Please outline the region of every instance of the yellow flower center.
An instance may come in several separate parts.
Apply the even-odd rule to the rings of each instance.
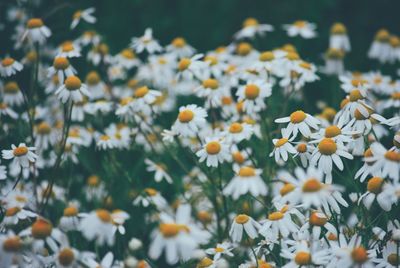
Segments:
[[[86,77],[86,82],[87,84],[92,86],[97,85],[100,81],[101,80],[99,75],[96,71],[92,71],[88,73]]]
[[[55,58],[53,63],[53,67],[58,70],[64,70],[68,68],[69,66],[69,62],[67,58],[63,57],[58,57],[56,58]]]
[[[204,210],[202,210],[197,213],[197,218],[203,223],[210,223],[212,220],[212,215],[208,212]]]
[[[133,98],[129,96],[125,97],[120,100],[120,105],[123,106],[127,105],[133,101]]]
[[[18,157],[26,155],[28,152],[28,148],[25,146],[20,146],[22,147],[18,147],[13,150],[13,152],[14,156]]]
[[[27,26],[30,29],[42,27],[44,25],[42,19],[38,18],[33,18],[29,20],[28,19]]]
[[[231,97],[227,96],[225,96],[221,98],[222,104],[224,105],[228,105],[232,104],[233,101]]]
[[[318,216],[318,213],[314,212],[312,212],[309,218],[309,221],[311,225],[318,226],[322,226],[326,224],[328,220],[326,217],[322,217]]]
[[[260,89],[257,85],[253,84],[247,84],[245,88],[245,97],[250,100],[254,100],[255,99],[259,96],[260,90]]]
[[[242,164],[245,160],[244,156],[238,151],[236,153],[235,151],[232,155],[234,161],[239,164]]]
[[[82,14],[82,10],[77,10],[73,15],[73,19],[80,19]]]
[[[321,182],[318,180],[314,178],[311,178],[304,182],[303,186],[302,187],[302,191],[308,193],[318,192],[322,187],[323,186]]]
[[[224,249],[219,247],[217,247],[216,246],[215,251],[219,253],[224,252]]]
[[[74,46],[72,42],[68,41],[66,42],[64,42],[61,47],[62,51],[65,52],[70,52],[74,50]]]
[[[288,142],[288,139],[286,138],[282,138],[280,139],[276,142],[275,147],[277,147],[277,148],[282,146]]]
[[[232,123],[229,129],[229,132],[232,133],[241,133],[243,131],[243,127],[242,124],[235,122],[236,123]]]
[[[98,209],[97,211],[96,209],[96,214],[98,218],[102,221],[106,223],[111,222],[112,218],[110,213],[107,210],[103,209]]]
[[[219,84],[217,80],[215,79],[207,79],[203,81],[202,84],[204,88],[213,89],[213,90],[218,88]]]
[[[75,256],[74,257],[74,253],[71,249],[67,248],[65,248],[61,250],[58,255],[58,259],[61,265],[66,266],[68,266],[72,264],[74,260]]]
[[[64,209],[63,214],[66,217],[70,217],[77,216],[78,214],[78,210],[77,208],[73,206],[69,206]]]
[[[1,62],[4,67],[7,67],[12,65],[15,61],[13,58],[8,57],[8,58],[3,59],[2,62]]]
[[[295,124],[303,122],[306,118],[307,115],[303,112],[303,111],[299,110],[294,112],[290,115],[290,121]]]
[[[298,144],[296,148],[299,153],[305,153],[307,150],[307,145],[305,143],[302,143]]]
[[[319,152],[324,155],[331,155],[335,153],[337,149],[337,146],[333,139],[329,138],[324,138],[318,145]]]
[[[46,122],[42,122],[38,125],[37,130],[38,128],[38,133],[42,135],[46,135],[50,133],[51,132],[51,128],[49,124]]]
[[[69,76],[65,81],[64,83],[67,90],[72,91],[77,90],[81,88],[81,84],[82,84],[80,79],[76,76]]]
[[[214,263],[213,262],[210,258],[206,257],[205,257],[197,264],[196,268],[205,268],[210,266]]]
[[[128,59],[134,59],[135,57],[135,53],[130,49],[125,49],[123,50],[122,50],[120,54],[125,58]]]
[[[296,52],[288,52],[286,56],[286,58],[290,60],[291,61],[295,61],[300,59],[300,57],[298,53]]]
[[[307,265],[311,264],[312,259],[311,258],[311,254],[307,252],[301,251],[299,251],[295,256],[295,260],[296,264],[301,265],[299,266]]]
[[[244,29],[246,27],[257,26],[259,23],[257,19],[253,18],[248,18],[244,20],[243,25]]]
[[[179,112],[178,116],[178,120],[182,123],[186,123],[190,122],[193,118],[194,117],[194,113],[190,110],[188,109],[186,109]]]
[[[383,183],[383,179],[379,177],[373,177],[368,181],[367,186],[367,190],[370,192],[377,194],[381,192],[382,190]]]
[[[274,53],[270,51],[266,51],[266,52],[261,53],[259,57],[259,60],[264,62],[267,61],[271,61],[275,59],[275,57]]]
[[[368,255],[366,249],[362,247],[358,247],[353,249],[351,254],[353,261],[359,264],[361,264],[367,261],[368,259]]]
[[[161,223],[159,227],[159,229],[161,233],[164,237],[169,238],[173,237],[179,234],[179,232],[183,231],[188,232],[190,231],[188,227],[186,225],[173,223]]]
[[[154,196],[158,193],[157,190],[156,190],[153,188],[145,188],[144,191],[145,191],[147,195],[152,196]]]
[[[143,86],[143,87],[138,88],[135,92],[134,94],[136,98],[141,98],[145,96],[149,92],[149,88],[147,86]]]
[[[11,207],[13,208],[8,208],[5,213],[6,216],[9,217],[16,215],[20,210],[21,212],[21,208],[19,207]]]
[[[40,218],[39,218],[32,224],[31,229],[32,236],[36,239],[43,239],[51,235],[52,231],[52,224],[48,221],[44,219]]]
[[[400,100],[400,92],[394,92],[396,93],[392,93],[391,98],[395,100]]]
[[[245,42],[244,42],[237,44],[236,50],[237,54],[242,55],[240,56],[245,56],[249,54],[251,52],[252,48],[252,47],[249,43]]]
[[[242,177],[251,177],[256,175],[255,170],[253,167],[245,166],[243,167],[241,167],[238,173],[239,176]]]
[[[13,94],[14,94],[20,91],[18,84],[16,82],[12,81],[10,82],[9,82],[5,85],[4,89],[6,93]]]
[[[87,180],[87,184],[90,186],[95,187],[93,186],[98,186],[100,182],[100,180],[98,176],[94,175],[90,176],[89,176]]]
[[[349,98],[351,102],[354,102],[358,100],[364,99],[364,97],[362,95],[360,90],[356,89],[355,89],[351,91],[349,95]]]
[[[9,252],[18,252],[22,247],[22,242],[20,238],[21,237],[15,236],[7,238],[3,242],[3,247],[4,251]]]
[[[268,219],[272,221],[277,221],[283,218],[284,216],[285,215],[281,212],[277,211],[278,212],[273,212],[268,215]]]
[[[280,190],[280,194],[281,196],[285,196],[287,194],[291,192],[295,189],[295,186],[294,185],[290,183],[286,183]]]
[[[186,44],[186,43],[185,39],[181,37],[179,37],[175,38],[172,42],[172,45],[178,48],[181,48],[185,46]]]
[[[235,222],[239,224],[243,224],[247,223],[250,219],[249,216],[248,216],[244,214],[240,214],[236,216],[235,221]]]
[[[219,142],[215,141],[210,141],[212,142],[207,143],[206,148],[206,152],[211,155],[213,155],[218,154],[221,150],[221,146]]]
[[[304,61],[300,63],[299,66],[304,69],[310,70],[312,69],[312,65],[310,63],[306,62],[305,63]]]
[[[399,153],[395,151],[387,151],[384,156],[385,156],[385,158],[391,161],[396,162],[400,162],[400,153]]]
[[[341,134],[341,130],[338,126],[334,125],[332,126],[330,126],[325,129],[325,137],[328,138],[332,138],[337,136]]]
[[[395,254],[397,253],[393,253],[389,255],[388,255],[387,259],[388,263],[389,263],[393,266],[398,266],[400,263],[399,255]]]
[[[334,34],[341,35],[346,34],[347,31],[345,26],[343,25],[345,24],[339,23],[335,23],[331,28],[331,33]]]
[[[178,65],[178,69],[179,71],[183,71],[187,69],[190,65],[191,64],[191,60],[188,58],[182,58],[179,63]]]
[[[295,21],[293,25],[299,28],[302,28],[306,26],[307,22],[303,20],[299,20]]]
[[[375,37],[375,40],[382,42],[388,42],[390,38],[390,34],[386,29],[382,29],[378,31]]]
[[[212,66],[213,66],[217,64],[218,63],[218,59],[214,56],[209,55],[205,57],[204,60],[204,61],[209,63],[211,67]]]
[[[345,54],[343,50],[339,49],[331,48],[330,47],[326,53],[327,58],[332,59],[340,60],[344,58]]]

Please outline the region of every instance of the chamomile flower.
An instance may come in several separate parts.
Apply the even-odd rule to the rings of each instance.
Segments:
[[[231,123],[226,131],[226,135],[225,136],[227,141],[230,142],[239,143],[243,140],[249,140],[253,133],[253,128],[250,124],[244,123],[235,122]]]
[[[390,55],[390,50],[391,50],[389,41],[390,39],[390,33],[385,29],[380,29],[376,34],[373,41],[371,46],[368,52],[368,57],[372,59],[376,59],[380,61],[382,63],[389,61]]]
[[[327,176],[327,182],[329,183],[332,179],[331,175],[333,167],[333,162],[339,170],[343,170],[344,166],[342,161],[340,157],[343,157],[349,159],[353,159],[353,156],[347,152],[346,147],[341,144],[337,143],[334,139],[330,138],[323,138],[318,144],[311,157],[310,163],[315,166],[318,166]]]
[[[8,77],[14,75],[18,72],[19,72],[23,69],[23,65],[21,63],[10,57],[7,57],[1,60],[0,68],[0,72],[1,76],[6,77]]]
[[[261,226],[259,223],[249,216],[245,214],[240,214],[235,217],[230,229],[229,234],[233,242],[239,242],[241,241],[243,236],[243,231],[249,238],[253,239],[257,237],[258,235],[258,228],[259,230]]]
[[[300,228],[300,232],[310,232],[313,239],[316,240],[320,239],[321,234],[324,229],[334,235],[337,235],[337,231],[335,227],[332,223],[329,222],[329,216],[328,216],[322,212],[318,211],[311,211],[307,222]]]
[[[206,160],[206,165],[209,167],[217,167],[219,163],[220,164],[221,164],[226,161],[230,161],[231,160],[231,156],[229,152],[229,144],[223,139],[210,137],[206,137],[204,145],[202,147],[196,154],[199,158],[199,162],[204,162],[202,161]]]
[[[85,238],[90,241],[95,240],[96,244],[101,246],[105,244],[109,246],[113,245],[115,239],[113,229],[112,218],[110,212],[104,209],[98,209],[90,213],[81,219],[79,226],[79,229]]]
[[[149,172],[155,172],[154,177],[155,181],[158,182],[162,181],[164,178],[168,183],[172,183],[173,182],[171,176],[167,173],[167,169],[165,165],[163,164],[157,164],[152,161],[149,159],[145,159],[145,163],[147,166],[146,170]]]
[[[83,96],[89,96],[90,94],[87,89],[87,86],[81,82],[81,80],[76,76],[70,76],[64,81],[64,85],[60,86],[60,87],[55,93],[60,100],[64,103],[68,102],[70,100],[74,102],[79,102],[83,100]]]
[[[93,15],[94,11],[95,13],[95,8],[88,8],[84,10],[77,10],[73,15],[73,20],[72,20],[70,28],[73,29],[78,25],[81,20],[82,20],[88,23],[92,24],[96,22],[96,18]]]
[[[373,202],[376,199],[379,205],[382,209],[386,211],[390,211],[392,204],[397,201],[397,197],[395,196],[394,187],[389,183],[385,183],[383,178],[376,176],[369,179],[367,185],[367,192],[362,195],[359,199],[359,203],[362,201],[366,208],[370,209]]]
[[[194,54],[195,50],[192,46],[189,45],[183,37],[175,37],[171,42],[171,44],[166,47],[167,52],[168,52],[174,55],[179,58],[187,57],[191,57]]]
[[[329,47],[334,49],[341,50],[348,52],[351,48],[349,38],[347,34],[347,30],[343,23],[336,23],[332,25],[331,29],[331,33],[329,43]]]
[[[294,140],[295,136],[294,136],[290,138],[290,133],[287,129],[283,129],[281,130],[282,136],[282,138],[278,139],[273,139],[274,148],[272,152],[268,155],[271,157],[274,156],[274,158],[277,163],[282,159],[283,161],[287,161],[288,157],[288,153],[295,155],[297,152],[296,148],[290,143]]]
[[[218,243],[216,247],[214,248],[207,248],[205,252],[210,255],[213,255],[213,259],[216,260],[220,259],[222,256],[226,255],[230,257],[234,256],[232,252],[231,252],[233,248],[231,244],[228,242],[224,242],[222,243]]]
[[[387,177],[392,178],[395,182],[399,182],[400,176],[400,152],[393,150],[386,150],[384,146],[378,142],[374,142],[370,147],[372,152],[372,155],[365,158],[365,161],[368,162],[373,163],[373,170],[378,172],[383,177]]]
[[[151,28],[147,28],[145,31],[144,35],[141,37],[136,37],[132,38],[131,45],[131,46],[135,51],[136,53],[140,53],[144,51],[145,49],[149,54],[153,54],[156,52],[160,52],[162,49],[157,40],[153,39],[153,32]]]
[[[48,69],[48,77],[52,77],[55,75],[57,75],[59,83],[63,83],[64,81],[64,77],[74,76],[76,73],[76,71],[72,66],[67,58],[61,57],[56,57],[53,62],[53,66]]]
[[[164,197],[155,189],[153,188],[145,188],[143,192],[143,193],[136,197],[134,201],[133,200],[133,205],[142,205],[143,207],[147,207],[150,205],[154,205],[160,210],[164,209],[166,208],[168,204]]]
[[[193,78],[197,78],[201,80],[206,80],[209,76],[207,69],[209,63],[202,61],[201,58],[203,58],[203,54],[197,54],[189,58],[181,58],[179,62],[177,67],[178,69],[178,73],[177,78],[180,79],[192,80]]]
[[[60,219],[59,228],[64,231],[68,232],[69,231],[73,231],[78,230],[81,216],[86,215],[79,213],[79,211],[77,205],[72,204],[68,206],[63,210],[63,215]]]
[[[286,132],[287,130],[289,136],[291,135],[295,138],[299,132],[305,137],[307,138],[311,136],[311,129],[313,129],[317,130],[320,123],[319,120],[301,110],[298,110],[294,112],[288,117],[286,117],[280,118],[275,120],[276,123],[289,123],[286,127]]]
[[[211,107],[215,108],[221,106],[221,101],[223,96],[225,96],[229,94],[229,89],[226,87],[219,84],[221,83],[217,80],[212,78],[207,79],[203,80],[201,85],[195,89],[196,94],[200,97],[206,98],[207,102],[206,103],[206,108]]]
[[[44,44],[47,38],[51,37],[51,31],[48,27],[44,25],[43,20],[39,18],[32,18],[28,20],[26,25],[27,29],[23,35],[22,39],[28,38],[31,42],[35,43]]]
[[[266,108],[265,99],[271,95],[272,91],[271,85],[269,83],[259,80],[253,81],[248,81],[246,85],[242,86],[237,90],[236,95],[239,101],[243,101],[243,110],[248,114],[252,114],[255,112],[259,112]]]
[[[253,38],[258,35],[259,36],[264,36],[266,32],[270,32],[274,29],[272,25],[266,24],[260,24],[257,19],[253,18],[248,18],[243,22],[243,26],[241,30],[239,31],[234,35],[235,39]]]
[[[172,127],[173,132],[184,137],[195,137],[201,128],[205,126],[206,122],[207,112],[201,107],[196,106],[198,105],[190,104],[192,105],[183,106],[179,108],[179,113],[177,118],[175,122]]]
[[[13,143],[11,146],[12,150],[2,150],[2,155],[3,159],[13,159],[13,164],[20,166],[23,168],[28,168],[30,164],[35,162],[38,156],[33,152],[37,149],[34,147],[27,147],[24,143],[20,143],[17,148]]]
[[[260,196],[265,196],[268,191],[265,183],[262,179],[261,175],[262,171],[261,169],[257,169],[250,166],[245,166],[241,167],[235,166],[234,168],[235,176],[223,190],[223,194],[230,196],[236,200],[241,196],[249,193],[255,197]]]
[[[377,268],[394,268],[398,265],[400,253],[400,249],[394,241],[389,241],[383,248],[381,257],[375,256],[372,260],[372,261]]]
[[[3,95],[3,102],[11,106],[17,106],[21,105],[24,101],[24,97],[19,86],[17,82],[13,81],[9,81],[2,87]]]
[[[315,37],[316,35],[315,28],[316,30],[316,25],[313,23],[308,22],[303,20],[299,20],[297,21],[296,21],[292,24],[287,24],[283,25],[284,30],[286,30],[288,35],[288,36],[292,37],[299,36],[305,39],[310,39]]]
[[[319,266],[323,267],[329,264],[331,259],[331,255],[330,251],[326,248],[321,247],[318,243],[308,244],[306,240],[302,240],[294,245],[293,247],[289,248],[284,248],[281,253],[282,257],[289,260],[289,264],[288,262],[284,267],[291,268]]]

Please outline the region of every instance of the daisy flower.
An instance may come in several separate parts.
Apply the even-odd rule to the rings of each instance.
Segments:
[[[244,231],[247,235],[249,238],[253,239],[257,237],[258,235],[258,231],[256,230],[260,229],[261,225],[259,223],[249,216],[245,214],[240,214],[235,217],[230,229],[229,234],[233,242],[239,242],[242,240],[243,232]]]
[[[72,41],[67,41],[63,43],[62,44],[58,49],[56,57],[72,58],[77,57],[81,57],[80,49],[81,51],[81,49],[77,43],[73,43]]]
[[[375,199],[381,208],[386,211],[390,211],[393,203],[397,202],[397,198],[396,196],[394,187],[389,183],[385,183],[382,177],[375,176],[369,179],[367,185],[367,192],[362,195],[359,199],[359,203],[362,201],[365,206],[368,210],[370,209],[372,204]]]
[[[277,242],[279,237],[284,237],[284,238],[288,237],[290,233],[298,232],[299,228],[298,225],[293,222],[292,217],[294,215],[302,219],[303,215],[295,208],[285,205],[276,204],[275,206],[279,209],[273,212],[269,213],[266,219],[260,222],[262,226],[258,232],[265,237],[268,241]]]
[[[292,24],[287,24],[283,25],[284,31],[285,29],[289,37],[301,36],[302,38],[309,39],[314,38],[316,35],[315,28],[316,30],[316,25],[313,23],[308,22],[303,20],[300,20],[296,21]]]
[[[12,150],[2,150],[2,155],[3,159],[13,159],[13,164],[20,166],[23,168],[28,168],[30,163],[34,163],[38,156],[33,152],[37,149],[34,147],[27,147],[24,143],[20,143],[17,148],[13,143],[11,146]]]
[[[48,77],[50,78],[54,76],[55,75],[57,75],[59,84],[60,83],[64,83],[64,77],[74,76],[76,73],[76,71],[72,66],[67,58],[61,57],[56,57],[53,62],[53,66],[49,68],[48,69]]]
[[[294,140],[295,136],[290,137],[289,139],[290,133],[287,129],[283,129],[281,130],[282,136],[282,138],[278,139],[273,139],[274,148],[272,152],[268,155],[271,157],[274,156],[276,162],[278,163],[281,159],[286,162],[288,158],[288,153],[290,153],[294,155],[298,153],[294,146],[290,143]]]
[[[191,222],[191,206],[185,204],[178,207],[175,217],[172,217],[164,212],[160,214],[161,222],[158,228],[152,232],[151,237],[153,238],[149,248],[149,256],[153,259],[158,259],[165,250],[166,262],[171,265],[176,263],[180,260],[186,261],[191,257],[200,244],[207,242],[209,237],[209,234]]]
[[[221,101],[223,96],[225,96],[229,94],[229,89],[226,87],[222,86],[218,80],[211,78],[203,80],[201,85],[195,89],[196,94],[200,97],[206,98],[206,108],[210,107],[215,108],[221,106]]]
[[[105,135],[100,135],[96,144],[97,148],[102,149],[100,150],[105,150],[112,149],[116,147],[115,140],[110,137],[111,136]]]
[[[150,105],[154,103],[158,97],[159,97],[163,94],[160,91],[152,90],[147,87],[146,85],[135,90],[134,95],[135,99],[134,100],[134,105],[132,105],[132,109],[137,112],[141,112],[145,114],[145,115],[149,115],[151,113],[151,109]]]
[[[96,244],[101,246],[105,244],[109,246],[113,246],[115,239],[113,229],[112,218],[110,212],[104,209],[98,209],[90,213],[81,219],[79,226],[79,229],[85,238],[90,241],[95,240]]]
[[[156,206],[159,210],[162,210],[166,208],[168,204],[164,197],[155,189],[153,188],[145,188],[142,194],[135,198],[134,202],[133,200],[133,205],[137,206],[138,205],[142,205],[143,207],[147,207],[152,204]]]
[[[301,204],[305,208],[311,208],[322,209],[326,214],[330,214],[331,209],[337,213],[340,213],[340,208],[338,204],[347,207],[348,205],[341,195],[341,188],[335,185],[323,183],[323,171],[311,166],[305,171],[298,166],[295,170],[296,179],[291,176],[285,176],[284,180],[286,183],[280,191],[282,196],[280,200],[281,203],[289,202],[292,204]]]
[[[206,160],[206,164],[209,168],[210,166],[214,167],[217,167],[220,162],[221,164],[225,161],[229,161],[231,160],[231,156],[229,152],[229,144],[223,139],[210,137],[206,137],[204,145],[202,147],[196,154],[199,158],[199,162],[204,162],[202,161]]]
[[[16,119],[18,118],[18,114],[12,109],[4,102],[0,102],[0,115],[7,116],[11,117],[12,119]]]
[[[258,197],[259,195],[263,196],[267,195],[268,190],[265,183],[262,179],[261,175],[262,171],[261,169],[256,169],[250,166],[244,166],[242,167],[234,166],[234,171],[236,175],[223,190],[223,194],[228,196],[232,196],[232,198],[236,200],[242,195],[249,193],[254,197]]]
[[[390,39],[390,33],[385,29],[380,29],[376,34],[373,41],[371,46],[368,52],[368,57],[372,59],[376,59],[380,61],[382,63],[384,63],[388,61],[390,57],[390,53],[391,49],[389,41]]]
[[[310,232],[313,240],[319,240],[321,235],[322,231],[325,230],[334,235],[337,235],[337,231],[334,225],[329,222],[329,217],[323,213],[319,211],[311,211],[308,220],[300,229],[300,232]]]
[[[378,142],[374,142],[370,147],[372,152],[372,156],[364,158],[366,162],[373,162],[372,170],[379,172],[382,177],[387,177],[392,178],[395,182],[399,182],[400,176],[400,152],[393,150],[386,150],[384,146]]]
[[[9,81],[2,87],[3,91],[3,102],[11,106],[18,106],[24,103],[24,97],[19,86],[17,82],[13,81]]]
[[[90,94],[87,89],[87,86],[81,82],[81,80],[76,76],[70,76],[64,81],[64,85],[61,86],[55,93],[60,100],[65,104],[68,100],[72,100],[74,102],[79,102],[83,100],[83,96],[89,96]]]
[[[347,152],[346,147],[336,142],[331,138],[323,138],[318,144],[313,153],[310,161],[311,165],[318,166],[318,168],[322,170],[327,176],[327,182],[330,183],[332,179],[332,174],[333,162],[338,169],[342,171],[344,167],[343,163],[340,157],[343,157],[349,159],[353,159],[353,156]]]
[[[222,243],[218,243],[216,247],[214,248],[209,248],[205,250],[206,254],[213,255],[214,262],[215,260],[219,260],[222,256],[226,255],[230,257],[232,257],[234,256],[232,252],[233,248],[230,242],[224,242]]]
[[[207,66],[208,68],[209,63],[202,61],[201,58],[203,58],[203,54],[197,54],[189,58],[181,58],[179,62],[177,67],[178,69],[178,73],[177,77],[178,79],[182,78],[187,80],[191,80],[194,78],[200,79],[201,80],[205,80],[209,75],[207,71],[206,73]]]
[[[349,38],[347,34],[347,30],[344,24],[340,23],[335,23],[331,28],[331,33],[329,41],[329,47],[335,49],[344,51],[348,52],[351,48]]]
[[[207,114],[206,110],[201,107],[196,106],[198,105],[190,104],[192,105],[183,106],[179,108],[179,113],[177,119],[171,128],[173,132],[184,137],[195,137],[201,128],[206,125],[206,120]]]
[[[26,253],[23,249],[24,243],[21,237],[15,234],[11,231],[0,234],[0,253],[1,263],[3,267],[12,267],[13,265],[17,265],[21,267],[28,265],[25,261]]]
[[[375,256],[372,260],[372,261],[376,266],[374,267],[381,268],[394,268],[398,266],[399,264],[400,249],[397,245],[397,243],[393,241],[390,241],[386,243],[386,244],[383,248],[381,257]]]
[[[88,23],[92,24],[96,22],[96,18],[93,15],[94,11],[95,13],[95,8],[88,8],[84,10],[79,10],[74,13],[73,16],[73,20],[72,20],[70,28],[73,29],[78,25],[81,20],[85,21]]]
[[[303,240],[298,242],[291,248],[287,248],[282,249],[281,254],[282,257],[290,261],[284,266],[287,268],[310,267],[326,267],[329,263],[331,259],[331,252],[326,248],[322,247],[317,243],[313,243],[310,245],[307,241]]]
[[[41,18],[33,18],[29,19],[26,25],[27,29],[23,35],[22,39],[28,38],[28,39],[34,43],[44,44],[47,38],[51,37],[51,32],[49,28],[45,26]]]
[[[255,112],[259,112],[266,108],[265,98],[271,96],[272,88],[270,84],[261,80],[256,80],[254,81],[248,81],[246,85],[242,86],[237,90],[236,95],[239,101],[243,101],[243,110],[248,114],[252,114]]]
[[[295,153],[293,157],[295,157],[299,156],[300,158],[301,163],[304,168],[306,168],[308,165],[309,160],[311,159],[312,153],[313,152],[315,148],[311,145],[306,143],[307,142],[299,142],[295,147],[297,152]]]
[[[145,164],[147,165],[146,170],[149,172],[155,172],[154,177],[154,178],[156,182],[161,182],[164,178],[168,183],[172,183],[173,182],[171,176],[167,173],[167,169],[165,165],[163,164],[157,164],[152,161],[149,159],[145,159]]]
[[[285,117],[281,118],[275,120],[276,123],[289,123],[286,128],[286,130],[289,134],[294,136],[292,137],[296,137],[299,131],[305,138],[310,137],[311,133],[311,128],[314,129],[318,129],[318,125],[320,124],[320,121],[312,116],[306,113],[301,110],[294,111],[289,117]]]
[[[174,55],[179,58],[188,57],[192,56],[194,54],[195,50],[193,47],[188,44],[187,43],[185,39],[181,37],[175,37],[171,42],[171,44],[166,47],[166,51]]]
[[[80,214],[77,205],[70,205],[63,210],[63,215],[60,219],[59,228],[65,232],[78,230],[81,216],[85,216],[85,214]]]
[[[159,44],[157,40],[153,39],[153,32],[151,28],[147,28],[145,31],[144,35],[141,37],[136,37],[132,38],[131,45],[131,46],[135,51],[136,53],[140,53],[144,51],[145,50],[150,54],[155,54],[153,53],[162,51],[162,47]]]
[[[244,122],[242,123],[237,122],[233,122],[226,131],[225,137],[228,142],[240,143],[243,140],[249,140],[253,133],[253,128],[251,125]]]
[[[23,65],[21,63],[10,57],[7,57],[1,60],[0,68],[0,72],[1,76],[6,77],[8,77],[14,75],[18,72],[19,72],[23,69]]]
[[[5,215],[2,223],[6,225],[16,225],[20,222],[18,221],[31,220],[28,218],[33,218],[37,217],[37,214],[31,211],[27,210],[22,207],[18,206],[14,206],[16,207],[8,207],[5,211]]]
[[[235,39],[253,38],[258,35],[259,36],[264,36],[266,32],[272,32],[274,28],[273,27],[272,25],[266,24],[260,24],[257,19],[253,18],[248,18],[243,22],[243,26],[241,30],[234,34]]]

